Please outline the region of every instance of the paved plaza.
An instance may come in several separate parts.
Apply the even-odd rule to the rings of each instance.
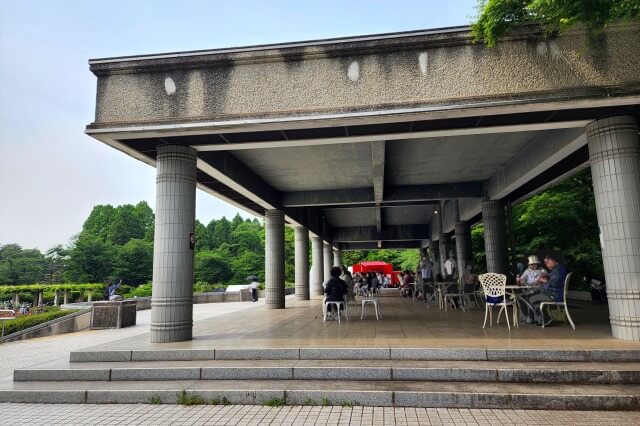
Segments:
[[[0,417],[5,418],[20,419],[29,413],[29,424],[36,425],[226,425],[498,425],[502,424],[527,425],[548,425],[552,424],[571,425],[639,425],[638,412],[600,411],[554,411],[532,410],[403,408],[380,407],[300,406],[270,407],[239,405],[222,406],[130,405],[75,405],[63,404],[57,405],[35,404],[0,404]]]
[[[309,301],[299,301],[289,296],[284,310],[256,309],[234,312],[220,317],[194,322],[192,341],[157,344],[151,343],[148,335],[144,337],[132,337],[95,346],[90,350],[152,350],[177,349],[268,348],[328,347],[356,348],[383,347],[477,348],[506,349],[520,348],[539,349],[547,347],[557,349],[640,349],[640,343],[611,338],[607,306],[581,302],[570,302],[571,313],[576,323],[576,331],[567,324],[557,323],[544,329],[531,325],[522,324],[519,328],[508,329],[503,316],[500,325],[494,324],[483,329],[484,309],[475,308],[468,312],[450,309],[446,312],[433,305],[428,308],[424,303],[407,298],[398,297],[398,290],[389,290],[379,300],[382,317],[378,322],[370,308],[365,319],[361,320],[361,305],[350,305],[350,320],[322,322],[321,298],[313,298]]]

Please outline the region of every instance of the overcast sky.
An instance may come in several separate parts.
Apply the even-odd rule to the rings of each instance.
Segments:
[[[154,208],[155,170],[85,135],[83,128],[94,119],[96,79],[88,68],[87,59],[105,57],[239,46],[442,27],[468,24],[475,13],[476,0],[443,0],[285,1],[140,1],[0,0],[0,244],[17,243],[24,247],[45,250],[56,244],[67,244],[81,229],[82,224],[94,205],[134,203],[145,200]],[[233,217],[237,209],[198,190],[196,216],[203,223],[222,216]]]

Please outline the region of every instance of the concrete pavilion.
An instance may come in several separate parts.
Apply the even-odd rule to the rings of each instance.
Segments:
[[[470,259],[470,223],[484,222],[488,270],[503,273],[508,271],[506,210],[514,203],[582,168],[591,167],[602,241],[613,337],[640,341],[640,143],[638,137],[640,105],[640,25],[610,26],[600,47],[590,50],[582,33],[574,32],[549,40],[533,30],[522,30],[490,49],[471,42],[469,28],[461,27],[271,45],[90,60],[91,71],[98,77],[95,121],[86,130],[90,136],[157,168],[157,190],[151,340],[157,343],[192,339],[193,252],[189,243],[194,227],[196,187],[266,219],[266,303],[269,308],[284,308],[284,225],[296,227],[296,296],[302,300],[321,293],[321,284],[333,263],[340,263],[340,250],[388,248],[425,249],[443,256],[453,249],[462,264]],[[309,237],[312,247],[311,263],[308,254]]]

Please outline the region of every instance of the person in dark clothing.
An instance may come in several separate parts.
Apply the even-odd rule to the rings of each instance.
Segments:
[[[330,273],[331,277],[327,283],[324,290],[326,297],[325,301],[340,301],[344,302],[344,297],[348,290],[347,284],[343,280],[339,278],[342,272],[341,268],[337,266],[331,267]],[[330,314],[333,305],[329,305],[327,308]]]
[[[533,307],[534,320],[538,325],[542,325],[541,320],[541,315],[539,307],[541,302],[546,301],[562,301],[564,296],[564,282],[568,273],[566,268],[562,265],[553,257],[548,255],[544,259],[545,267],[550,271],[548,275],[546,274],[541,275],[540,280],[541,285],[524,296],[529,305]],[[552,320],[550,314],[546,319],[550,323]]]

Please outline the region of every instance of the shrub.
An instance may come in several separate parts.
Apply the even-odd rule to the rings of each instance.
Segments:
[[[152,294],[152,283],[146,283],[132,289],[130,292],[125,295],[127,298],[140,297],[150,297]]]
[[[40,314],[36,314],[21,316],[11,320],[4,320],[5,336],[51,320],[65,316],[76,311],[63,311],[53,307],[51,310],[47,310]]]

